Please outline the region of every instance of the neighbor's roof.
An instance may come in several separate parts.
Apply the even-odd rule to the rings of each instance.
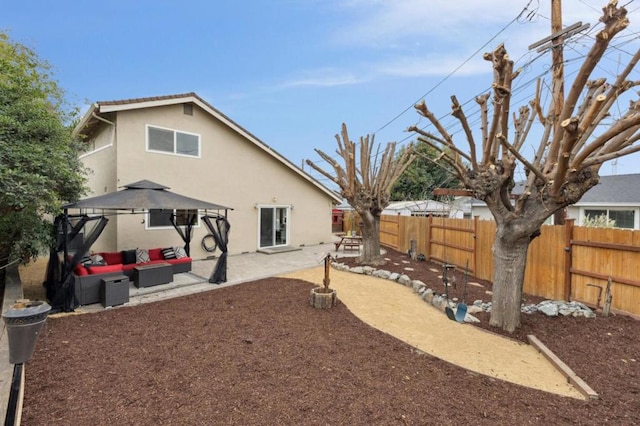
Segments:
[[[593,206],[598,205],[602,206],[611,205],[640,205],[640,174],[624,174],[620,175],[601,176],[598,184],[586,192],[578,202],[573,205],[578,206]],[[517,194],[521,193],[524,186],[524,182],[517,182],[512,193]],[[471,201],[474,206],[486,204],[483,202],[475,199]]]
[[[203,99],[193,92],[188,93],[162,96],[138,98],[110,101],[101,101],[93,103],[74,130],[74,134],[90,134],[94,127],[102,122],[98,114],[179,104],[188,103],[193,103],[220,121],[290,169],[329,196],[337,203],[341,202],[340,195],[329,189],[258,138],[232,120]]]
[[[584,204],[631,204],[640,205],[640,174],[625,174],[623,175],[601,176],[598,184],[585,193],[577,205]]]
[[[402,201],[392,202],[383,210],[404,210],[406,209],[412,211],[427,211],[450,210],[450,206],[444,203],[433,200],[412,200],[408,201]]]
[[[75,208],[80,209],[128,210],[153,209],[209,210],[233,210],[232,208],[219,205],[170,192],[168,187],[147,180],[144,180],[126,185],[121,190],[98,196],[87,198],[73,203],[69,203],[62,206],[65,209]]]

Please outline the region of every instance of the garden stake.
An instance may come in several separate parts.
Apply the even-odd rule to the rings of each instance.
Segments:
[[[447,316],[450,320],[456,321],[455,315],[452,309],[449,304],[449,298],[448,291],[449,279],[447,275],[447,270],[456,266],[454,265],[444,263],[443,266],[443,273],[442,280],[445,287],[445,291],[446,303],[445,312]]]
[[[467,310],[466,299],[466,295],[468,276],[468,258],[467,260],[465,268],[463,288],[462,303],[458,304],[456,311],[455,317],[457,321],[461,323],[464,322],[464,318],[466,317]]]

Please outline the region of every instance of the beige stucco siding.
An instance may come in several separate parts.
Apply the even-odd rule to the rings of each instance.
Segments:
[[[87,186],[90,190],[85,197],[90,197],[102,195],[118,190],[116,177],[117,173],[117,133],[114,131],[113,126],[105,123],[102,127],[102,130],[94,139],[91,146],[93,150],[82,155],[81,159],[85,167],[89,169],[87,177]],[[104,230],[99,239],[91,248],[92,251],[97,252],[107,250],[116,244],[117,236],[117,228],[118,216],[110,216],[108,225]]]
[[[290,208],[290,229],[289,244],[294,246],[311,245],[331,240],[331,198],[279,161],[209,114],[195,106],[193,116],[183,114],[182,105],[160,107],[118,112],[116,172],[118,177],[117,186],[145,179],[171,187],[172,192],[234,208],[228,215],[231,226],[229,250],[231,254],[256,251],[258,247],[258,205],[264,205]],[[121,216],[117,219],[117,250],[139,247],[162,247],[184,244],[174,229],[148,230],[143,215]],[[146,151],[146,125],[151,125],[200,135],[201,156],[196,158]],[[208,232],[202,223],[194,232],[192,243],[192,258],[204,258],[208,254],[200,248],[200,242]],[[98,188],[96,179],[91,187]]]

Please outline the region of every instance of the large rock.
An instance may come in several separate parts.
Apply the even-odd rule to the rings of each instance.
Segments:
[[[540,303],[542,304],[538,305],[538,310],[548,316],[549,316],[553,317],[558,316],[559,310],[557,305],[553,303]]]
[[[391,274],[390,271],[382,270],[375,270],[371,275],[375,277],[386,279],[388,279],[389,278]]]
[[[404,274],[402,274],[398,279],[398,283],[402,284],[406,286],[411,286],[411,281],[410,277]]]
[[[422,281],[418,280],[413,280],[411,284],[413,288],[414,292],[419,293],[423,290],[422,289],[426,287],[426,286]]]

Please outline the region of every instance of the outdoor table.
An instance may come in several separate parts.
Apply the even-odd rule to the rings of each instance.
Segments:
[[[335,243],[335,248],[337,252],[342,245],[343,247],[343,251],[351,250],[355,250],[359,251],[361,245],[363,241],[361,236],[342,236],[340,240]]]

